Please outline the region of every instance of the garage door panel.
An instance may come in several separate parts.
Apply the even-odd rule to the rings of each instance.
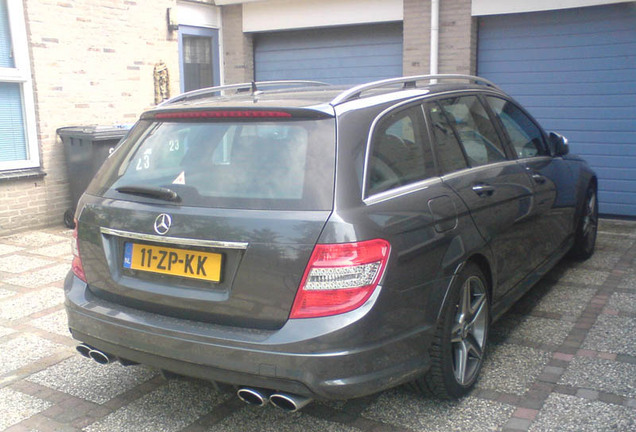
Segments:
[[[555,49],[553,42],[547,41],[545,47],[538,47],[534,43],[532,47],[514,48],[508,43],[504,46],[496,47],[489,49],[484,49],[480,51],[480,58],[484,61],[495,61],[501,56],[502,52],[510,56],[515,53],[511,52],[520,49],[524,49],[523,58],[527,61],[549,61],[573,59],[578,59],[584,57],[589,54],[590,49],[590,45],[572,46],[565,48],[559,47]],[[595,45],[595,48],[604,50],[604,54],[597,58],[613,58],[617,56],[622,56],[626,52],[636,52],[636,43],[627,41],[621,43],[613,39],[607,43]],[[579,39],[579,43],[582,43]]]
[[[506,71],[506,65],[500,62],[501,69],[494,69],[494,64],[483,63],[486,67],[480,69],[480,74],[487,74],[499,85],[510,85],[518,83],[531,83],[540,84],[548,81],[554,83],[564,83],[573,82],[595,84],[599,84],[599,71],[573,71],[566,74],[555,74],[549,71],[534,70],[526,71],[514,71],[514,76],[511,75],[511,71]],[[603,71],[604,82],[624,82],[629,83],[634,81],[634,72],[630,69],[621,69],[619,70],[607,70]],[[480,65],[482,60],[480,56]]]
[[[599,200],[601,213],[636,216],[636,88],[636,7],[632,4],[617,4],[565,10],[484,17],[480,19],[478,49],[478,74],[494,81],[526,107],[547,129],[560,132],[569,139],[571,151],[584,157],[596,171],[599,177]]]
[[[255,39],[255,80],[292,79],[311,79],[324,81],[336,84],[350,84],[398,76],[402,75],[402,23],[367,25],[258,34]]]
[[[581,141],[577,141],[577,146],[580,152],[590,156],[604,155],[625,157],[626,156],[636,157],[636,146],[629,144],[610,144],[601,142],[587,143],[582,143]]]

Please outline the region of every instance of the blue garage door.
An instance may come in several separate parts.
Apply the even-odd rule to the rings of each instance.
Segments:
[[[613,5],[545,12],[496,16],[480,18],[478,54],[478,74],[494,81],[516,98],[539,120],[546,129],[560,132],[569,139],[571,151],[584,157],[598,173],[600,212],[607,214],[636,216],[636,3],[624,3]]]
[[[302,79],[317,80],[335,84],[348,84],[359,83],[402,75],[402,24],[398,23],[380,24],[279,32],[258,34],[255,39],[255,80]]]

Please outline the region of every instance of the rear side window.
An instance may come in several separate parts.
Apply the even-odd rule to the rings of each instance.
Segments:
[[[368,164],[365,196],[370,196],[394,188],[414,183],[434,175],[434,166],[429,143],[425,136],[425,130],[423,126],[423,116],[421,106],[418,105],[389,115],[381,120],[375,128],[373,133]]]
[[[486,99],[500,120],[503,127],[515,151],[516,155],[520,158],[526,158],[538,156],[547,155],[547,151],[543,139],[543,135],[540,130],[527,115],[516,106],[510,102],[500,98],[488,96]]]
[[[150,123],[136,141],[127,143],[108,162],[109,166],[100,173],[97,187],[120,199],[133,199],[117,193],[116,189],[127,186],[162,187],[175,191],[182,199],[183,205],[255,209],[312,209],[319,210],[331,208],[335,157],[335,135],[333,118],[324,120],[217,122],[198,122],[178,121]]]
[[[489,117],[484,107],[476,96],[464,96],[440,100],[439,103],[455,130],[468,160],[469,166],[474,167],[506,160],[505,152],[496,130]]]

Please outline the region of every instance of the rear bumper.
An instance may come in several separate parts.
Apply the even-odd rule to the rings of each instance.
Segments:
[[[369,322],[364,322],[374,298],[357,310],[335,317],[290,320],[279,330],[257,330],[223,326],[167,317],[133,309],[106,301],[93,295],[85,284],[70,273],[65,282],[66,308],[71,332],[74,338],[118,357],[185,375],[242,386],[251,386],[293,393],[321,399],[348,399],[374,393],[410,380],[426,371],[429,364],[428,351],[433,329],[428,326],[362,346],[356,345],[356,340],[368,339]]]

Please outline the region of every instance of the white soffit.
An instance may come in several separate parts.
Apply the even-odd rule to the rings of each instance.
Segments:
[[[634,0],[533,0],[472,0],[472,15],[477,16],[496,15],[514,13],[532,12],[565,9],[583,7],[600,5],[629,2]]]
[[[261,2],[251,2],[243,4],[243,32],[256,32],[331,26],[399,21],[403,21],[403,0],[272,0]]]
[[[178,24],[196,27],[213,28],[220,28],[221,20],[220,8],[216,6],[182,1],[177,1],[177,20]]]

